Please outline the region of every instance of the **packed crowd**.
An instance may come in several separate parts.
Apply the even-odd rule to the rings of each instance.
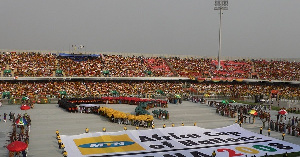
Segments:
[[[10,53],[8,54],[1,54],[1,60],[0,65],[6,65],[1,68],[5,67],[5,69],[7,64],[9,67],[9,69],[13,71],[15,76],[22,77],[40,77],[53,76],[53,71],[57,70],[56,69],[55,63],[56,65],[56,56],[49,54],[29,53],[23,53],[19,54],[15,53]]]
[[[4,59],[4,55],[0,53],[0,73],[6,69],[6,63]]]
[[[230,77],[235,78],[251,78],[250,76],[252,68],[251,63],[251,61],[240,60],[230,61],[221,61],[220,64],[222,68],[221,70],[217,70],[218,63],[216,60],[201,58],[184,58],[174,57],[172,58],[168,58],[167,60],[172,66],[176,71],[179,76],[182,76],[208,78],[212,77],[213,78],[226,78]]]
[[[255,72],[261,78],[259,79],[272,80],[287,80],[289,81],[294,80],[298,80],[299,82],[300,72],[300,63],[298,62],[278,61],[272,61],[260,60],[256,60],[251,64],[253,64]]]
[[[251,105],[242,105],[233,103],[229,104],[221,103],[223,102],[212,101],[208,101],[208,105],[211,107],[215,107],[216,109],[216,113],[222,116],[224,116],[232,118],[237,118],[239,122],[243,123],[247,123],[247,118],[249,118],[249,123],[253,123],[254,119],[254,117],[251,118],[251,114],[249,114],[249,111],[254,109],[254,110],[258,111],[259,115],[262,114],[263,111],[261,106]]]
[[[215,107],[216,109],[216,113],[222,116],[224,116],[232,118],[237,118],[236,123],[238,123],[241,125],[247,123],[247,122],[249,118],[249,123],[255,123],[255,119],[258,119],[262,121],[262,126],[260,130],[261,135],[263,129],[267,129],[268,131],[268,135],[270,135],[270,131],[274,131],[282,133],[283,134],[282,136],[284,140],[285,133],[286,134],[298,137],[300,136],[300,127],[299,118],[294,116],[289,116],[277,113],[276,117],[276,121],[271,115],[269,111],[267,111],[271,109],[265,106],[257,105],[247,105],[233,104],[235,103],[229,104],[225,104],[221,102],[213,101],[208,101],[208,105],[211,107]],[[290,113],[297,113],[297,108],[291,108],[286,111],[290,111]],[[285,110],[285,108],[281,108],[281,110]],[[256,111],[252,113],[251,112],[251,111]],[[298,110],[300,110],[300,108],[298,108]]]
[[[278,90],[280,94],[279,93],[280,98],[284,98],[288,99],[295,98],[299,97],[299,86],[280,85],[260,84],[241,84],[221,83],[200,83],[196,84],[192,84],[191,86],[195,89],[196,89],[198,93],[203,93],[211,95],[220,95],[234,97],[238,98],[243,97],[254,97],[255,95],[259,95],[261,94],[265,96],[269,96],[272,90]]]
[[[252,60],[229,60],[221,61],[221,69],[217,70],[218,63],[216,60],[205,58],[187,58],[171,57],[167,58],[159,57],[130,56],[114,55],[107,55],[103,54],[97,57],[89,58],[87,60],[77,61],[67,57],[62,57],[56,54],[43,54],[31,52],[21,53],[12,52],[8,53],[0,53],[0,61],[1,71],[8,70],[12,70],[14,76],[23,77],[51,77],[56,70],[62,70],[65,76],[77,77],[81,76],[88,77],[163,77],[178,76],[196,78],[240,78],[272,80],[300,81],[300,62],[282,61]]]
[[[88,76],[99,77],[103,76],[120,77],[144,77],[145,75],[144,71],[147,69],[146,65],[142,63],[142,58],[140,57],[134,57],[136,56],[130,57],[114,56],[102,55],[102,57],[99,57],[79,62],[73,60],[69,58],[63,58],[59,57],[58,60],[60,67],[65,73],[66,76]]]
[[[28,146],[29,142],[29,137],[31,122],[30,116],[25,113],[26,114],[16,114],[11,112],[8,114],[9,118],[8,120],[12,122],[12,132],[10,132],[8,142],[12,144],[13,143],[16,141],[20,141],[26,143]],[[10,151],[9,153],[9,157],[20,156],[27,156],[28,148],[27,146],[27,149],[26,149],[22,151]],[[6,123],[6,120],[5,121]]]
[[[164,90],[166,94],[171,93],[184,92],[182,87],[183,83],[179,82],[171,82],[159,81],[151,82],[153,81],[139,82],[126,81],[120,82],[102,82],[86,81],[82,82],[82,81],[69,82],[67,81],[55,82],[51,82],[1,82],[0,92],[6,91],[10,91],[11,95],[15,97],[20,97],[25,95],[32,96],[30,95],[58,96],[60,91],[66,91],[67,94],[75,97],[76,96],[84,97],[93,96],[106,96],[113,95],[112,91],[117,91],[119,96],[123,96],[136,95],[148,93],[154,93],[158,89]]]
[[[212,59],[202,59],[204,58],[199,59],[195,58],[187,59],[177,57],[173,57],[171,58],[167,58],[167,60],[171,65],[171,67],[175,70],[179,77],[180,76],[187,76],[191,75],[197,77],[209,77],[210,70],[213,68],[216,69],[211,65]]]
[[[59,97],[61,96],[60,92],[63,91],[69,96],[74,97],[120,96],[132,96],[147,97],[156,95],[157,96],[161,95],[166,96],[179,94],[180,96],[199,95],[211,96],[218,95],[239,98],[248,97],[253,98],[257,95],[269,96],[272,90],[278,90],[279,99],[299,99],[300,95],[299,86],[295,85],[257,84],[233,83],[206,83],[195,82],[190,83],[190,88],[186,88],[186,82],[180,81],[121,81],[123,82],[113,81],[98,82],[96,81],[47,81],[49,82],[37,81],[34,82],[30,81],[21,81],[17,82],[0,82],[0,94],[9,90],[11,97],[20,97],[24,96],[33,97],[38,96]]]
[[[64,71],[66,76],[80,76],[101,77],[105,76],[114,77],[139,77],[152,76],[156,77],[167,76],[172,76],[173,74],[163,59],[159,58],[147,58],[140,56],[124,57],[120,55],[102,55],[96,58],[92,58],[85,61],[78,62],[73,60],[69,58],[62,57],[58,57],[58,61],[60,69]]]
[[[300,126],[298,117],[289,117],[289,118],[285,115],[279,115],[278,113],[276,120],[273,120],[269,121],[270,126],[269,124],[271,130],[274,131],[276,131],[282,133],[286,133],[290,135],[299,137],[300,135]]]

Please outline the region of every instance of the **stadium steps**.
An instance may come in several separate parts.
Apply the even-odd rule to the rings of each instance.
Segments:
[[[172,64],[169,63],[166,58],[163,58],[165,62],[172,72],[174,76],[174,77],[178,77],[178,75],[177,71],[173,68]]]

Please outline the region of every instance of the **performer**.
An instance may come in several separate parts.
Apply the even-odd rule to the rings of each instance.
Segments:
[[[262,134],[262,132],[263,128],[261,126],[260,128],[260,134]]]
[[[58,136],[59,135],[59,131],[57,129],[56,131],[56,135]]]
[[[67,157],[68,155],[66,151],[63,152],[63,157]]]
[[[216,154],[215,149],[212,154],[212,157],[216,157]]]

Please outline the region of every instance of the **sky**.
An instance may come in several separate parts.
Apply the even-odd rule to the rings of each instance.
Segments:
[[[107,52],[161,54],[172,54],[206,56],[217,56],[219,48],[219,11],[214,10],[214,0],[90,0],[28,0],[24,1],[0,0],[0,49],[45,50],[70,51],[71,45],[82,45],[86,47],[80,51]],[[222,14],[222,47],[221,56],[268,58],[300,58],[300,17],[299,0],[229,0],[229,9]]]

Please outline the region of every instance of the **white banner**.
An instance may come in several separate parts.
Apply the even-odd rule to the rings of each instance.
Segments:
[[[242,128],[239,125],[235,124],[227,127],[214,129],[206,129],[194,126],[169,127],[150,130],[131,130],[116,132],[108,132],[86,133],[79,135],[75,135],[71,136],[61,135],[61,139],[65,146],[65,150],[68,152],[68,156],[76,157],[95,156],[123,156],[127,157],[131,156],[146,157],[154,157],[158,156],[163,157],[183,157],[187,156],[200,157],[210,157],[215,150],[217,157],[246,156],[263,156],[267,153],[269,155],[282,154],[286,152],[296,152],[300,150],[300,146],[280,140],[262,135],[251,132]]]

